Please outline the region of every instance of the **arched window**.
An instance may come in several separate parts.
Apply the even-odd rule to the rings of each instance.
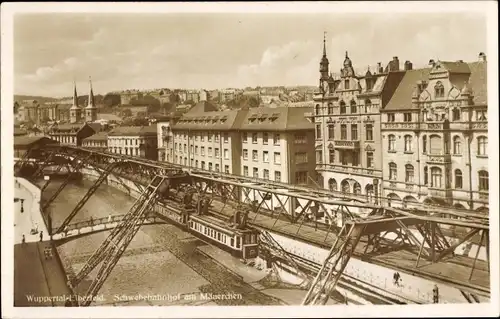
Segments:
[[[438,81],[435,86],[434,88],[435,92],[435,96],[436,98],[440,98],[444,97],[444,88],[443,84],[439,81]]]
[[[389,166],[389,179],[392,180],[396,180],[397,178],[397,165],[394,163],[390,163]]]
[[[337,191],[337,183],[335,179],[331,178],[330,178],[328,182],[330,192],[331,191]]]
[[[365,113],[369,113],[367,112],[371,111],[371,100],[367,99],[365,102]]]
[[[442,171],[441,169],[437,167],[433,167],[432,169],[431,167],[431,187],[437,188],[441,188],[442,182]]]
[[[328,114],[333,114],[334,112],[334,110],[333,103],[328,103]]]
[[[488,140],[487,142],[487,137],[483,136],[481,136],[477,138],[478,144],[478,155],[486,155],[487,151],[487,146]]]
[[[371,202],[373,201],[374,191],[374,186],[372,184],[368,184],[365,189],[368,201]]]
[[[437,155],[442,155],[443,150],[443,146],[442,139],[439,135],[431,135],[430,138],[430,154]]]
[[[427,136],[424,135],[422,138],[422,146],[423,150],[422,151],[423,153],[427,153]]]
[[[346,105],[344,101],[342,101],[339,103],[340,107],[340,114],[345,114],[346,112]]]
[[[361,194],[361,186],[360,184],[356,182],[354,186],[353,192],[355,193],[353,194]]]
[[[489,175],[487,171],[483,170],[482,170],[478,172],[479,176],[479,190],[482,191],[488,191],[489,189]]]
[[[453,139],[453,154],[458,155],[462,153],[461,150],[461,140],[459,136],[455,136]]]
[[[455,188],[457,189],[461,189],[463,187],[463,183],[462,174],[461,170],[457,169],[454,171],[455,179]]]
[[[353,114],[357,113],[357,106],[355,101],[353,99],[351,102],[350,108],[351,106],[351,114]]]
[[[411,152],[412,150],[412,136],[408,135],[405,135],[404,139],[405,143],[405,146],[404,151],[407,152]]]
[[[320,114],[320,105],[318,104],[316,104],[315,109],[315,114],[318,115]]]
[[[428,185],[428,169],[426,165],[424,168],[424,185]]]
[[[405,166],[405,182],[408,183],[413,183],[414,181],[414,169],[413,165],[409,164],[408,164],[406,165]]]
[[[460,121],[461,119],[461,113],[459,108],[454,108],[452,111],[452,120],[455,121]]]
[[[395,135],[389,135],[388,138],[388,150],[391,151],[395,151],[396,149],[395,147],[396,139]]]
[[[341,186],[343,194],[344,193],[350,193],[350,186],[348,181],[347,180],[343,180],[345,181],[342,181]]]

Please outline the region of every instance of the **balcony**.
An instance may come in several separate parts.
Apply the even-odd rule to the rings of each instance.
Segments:
[[[358,141],[340,140],[334,140],[335,146],[336,148],[345,149],[359,149],[360,147],[360,142]]]
[[[436,155],[428,154],[426,162],[429,164],[439,164],[443,165],[451,163],[451,156],[450,154],[440,155]]]
[[[470,122],[470,129],[473,130],[487,130],[488,128],[488,122],[484,121],[473,121],[475,122]]]
[[[440,189],[428,187],[428,195],[435,197],[442,198],[446,198],[447,196],[447,191],[443,189]]]
[[[385,130],[389,130],[387,129],[394,130],[415,130],[419,129],[419,123],[405,122],[391,122],[389,123],[383,123],[382,129]]]

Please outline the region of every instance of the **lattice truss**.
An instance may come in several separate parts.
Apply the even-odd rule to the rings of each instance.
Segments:
[[[480,245],[486,245],[489,268],[489,220],[488,216],[467,210],[461,210],[416,204],[412,209],[404,209],[388,207],[357,201],[357,197],[344,196],[340,198],[328,191],[252,178],[199,170],[120,155],[93,151],[76,147],[55,147],[46,151],[36,173],[41,175],[44,165],[54,164],[54,158],[65,157],[71,171],[77,171],[84,166],[89,166],[100,172],[100,176],[64,222],[57,229],[62,231],[110,172],[117,177],[133,181],[137,188],[145,193],[149,191],[148,183],[155,175],[188,176],[185,180],[194,192],[194,200],[206,199],[207,205],[198,205],[197,208],[225,218],[232,208],[248,210],[249,223],[262,231],[261,242],[276,256],[293,268],[306,280],[312,283],[303,304],[325,303],[352,255],[372,255],[385,250],[405,246],[418,250],[417,267],[422,258],[434,262],[438,262],[448,256],[452,256],[457,247],[477,234],[481,233]],[[323,242],[328,243],[327,239],[333,240],[330,252],[317,276],[313,280],[303,273],[292,256],[266,233],[273,230],[278,223],[297,224],[296,235],[304,224],[327,230]],[[460,234],[460,241],[449,243],[441,228],[442,224],[469,230]],[[363,236],[365,247],[361,252],[355,249]],[[58,190],[45,205],[49,205],[61,190]],[[262,223],[262,217],[271,218],[271,223]],[[182,182],[178,182],[177,191],[186,187]],[[477,258],[477,254],[469,277],[472,277]],[[28,154],[18,167],[28,162]],[[416,229],[421,240],[409,228]],[[475,296],[467,295],[468,300],[475,300]],[[394,234],[390,239],[386,236],[389,232]]]

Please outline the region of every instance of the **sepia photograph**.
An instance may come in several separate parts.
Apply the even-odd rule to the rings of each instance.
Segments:
[[[2,5],[2,308],[8,318],[97,316],[102,317],[224,317],[323,316],[498,315],[498,65],[496,1],[447,2],[199,3],[127,4],[123,3],[65,4]]]

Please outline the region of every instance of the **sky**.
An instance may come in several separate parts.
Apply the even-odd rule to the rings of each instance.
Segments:
[[[113,90],[132,89],[173,88],[214,89],[227,87],[317,85],[319,77],[319,63],[322,53],[324,31],[331,71],[338,74],[347,50],[356,70],[364,73],[368,66],[381,62],[385,66],[394,56],[398,56],[401,64],[410,59],[415,67],[426,65],[430,59],[450,61],[477,61],[479,52],[486,52],[487,43],[485,17],[478,13],[456,13],[441,14],[375,13],[279,13],[191,13],[131,14],[63,13],[19,14],[14,17],[14,92],[20,94],[59,97],[72,95],[73,81],[76,81],[79,93],[87,95],[89,75],[91,77],[95,94],[104,94]]]

